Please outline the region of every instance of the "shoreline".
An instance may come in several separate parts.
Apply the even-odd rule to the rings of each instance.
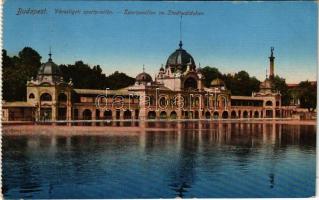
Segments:
[[[173,132],[178,130],[178,128],[171,127],[167,128],[163,128],[161,127],[157,128],[141,126],[122,126],[118,127],[114,126],[78,126],[56,125],[44,125],[22,124],[12,124],[8,125],[2,124],[2,135],[8,136],[29,135],[59,135],[63,136],[82,135],[119,135],[117,134],[126,135],[137,135],[142,133],[146,131],[158,131]],[[222,120],[220,121],[209,121],[210,124],[230,124],[234,123],[241,124],[272,124],[295,125],[317,125],[317,122],[314,120],[303,120],[305,121],[297,120],[274,120],[254,121],[250,120],[242,121],[230,121]],[[199,128],[189,128],[188,130],[199,130]],[[179,122],[169,121],[168,123],[181,123]],[[202,130],[209,130],[209,128],[200,128]]]

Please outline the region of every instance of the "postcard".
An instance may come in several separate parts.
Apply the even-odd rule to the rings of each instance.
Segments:
[[[316,152],[318,8],[317,3],[312,1],[267,2],[252,1],[75,1],[5,0],[2,5],[2,100],[1,104],[2,144],[2,198],[9,199],[129,199],[180,198],[303,198],[314,197],[316,193]]]

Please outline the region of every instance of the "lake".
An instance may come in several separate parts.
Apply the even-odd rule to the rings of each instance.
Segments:
[[[136,133],[118,133],[110,134],[105,126],[105,134],[75,135],[62,134],[32,135],[10,135],[9,131],[2,136],[2,167],[3,183],[2,190],[5,198],[173,198],[177,197],[190,198],[195,197],[199,198],[264,197],[309,197],[315,195],[316,157],[316,125],[294,125],[255,123],[230,123],[204,122],[162,122],[159,129],[143,129]]]

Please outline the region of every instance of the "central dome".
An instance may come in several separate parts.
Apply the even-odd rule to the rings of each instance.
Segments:
[[[190,64],[194,70],[195,68],[195,62],[193,58],[187,51],[182,48],[182,41],[180,41],[179,48],[168,57],[166,65],[166,68],[171,68],[172,72],[175,72],[176,69],[181,70],[183,73],[186,69],[188,64]]]

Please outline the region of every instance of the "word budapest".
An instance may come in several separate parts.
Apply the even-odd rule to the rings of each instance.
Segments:
[[[17,15],[42,15],[47,14],[47,9],[45,8],[41,9],[29,8],[24,9],[22,8],[18,8],[16,14]]]

